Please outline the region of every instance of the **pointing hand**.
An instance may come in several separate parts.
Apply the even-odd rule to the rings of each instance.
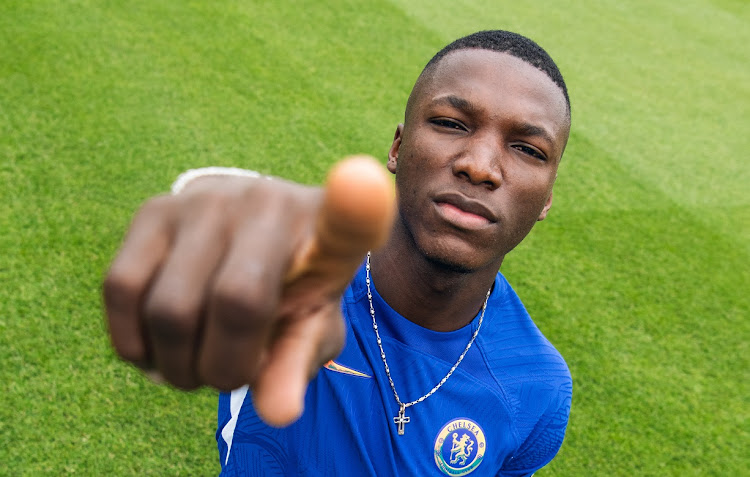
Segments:
[[[249,383],[257,413],[269,424],[283,427],[300,417],[307,383],[324,363],[336,357],[343,347],[344,327],[340,312],[340,297],[368,250],[383,244],[388,237],[394,214],[394,193],[384,170],[373,159],[360,156],[344,160],[332,169],[324,188],[312,188],[284,181],[227,176],[205,176],[192,181],[179,195],[157,197],[147,202],[137,214],[103,284],[103,294],[112,342],[117,354],[145,370],[158,372],[169,383],[184,390],[206,385],[227,391]]]

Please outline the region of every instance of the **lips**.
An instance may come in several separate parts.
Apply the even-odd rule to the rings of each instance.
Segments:
[[[438,196],[434,199],[435,204],[443,217],[447,220],[462,228],[468,228],[473,229],[482,227],[492,223],[497,222],[498,218],[491,210],[480,202],[468,198],[462,194],[454,193],[446,193]]]

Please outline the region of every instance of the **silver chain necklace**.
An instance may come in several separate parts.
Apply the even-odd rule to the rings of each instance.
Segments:
[[[405,409],[423,401],[435,393],[451,376],[460,364],[471,347],[478,334],[482,324],[491,290],[488,290],[482,309],[477,328],[473,334],[470,340],[456,362],[441,381],[431,389],[428,393],[413,401],[406,403],[402,402],[396,390],[394,382],[391,376],[390,371],[375,317],[371,289],[370,268],[370,261],[371,253],[368,251],[366,263],[366,278],[367,294],[373,326],[377,338],[377,342],[388,379],[396,401],[399,406],[399,414],[392,419],[397,426],[399,435],[404,435],[404,425],[410,422],[410,417],[405,416]]]

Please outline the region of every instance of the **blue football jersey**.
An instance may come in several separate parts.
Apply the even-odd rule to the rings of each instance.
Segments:
[[[304,413],[297,422],[283,429],[266,426],[254,412],[247,387],[220,395],[217,437],[223,475],[254,476],[425,476],[430,475],[527,476],[551,461],[562,443],[571,405],[572,379],[563,358],[532,322],[521,301],[501,274],[497,275],[480,332],[458,369],[432,396],[406,409],[405,417],[399,420],[399,409],[388,380],[372,326],[365,282],[365,272],[362,266],[343,296],[342,309],[346,324],[346,344],[340,356],[320,370],[307,389]],[[379,296],[373,282],[373,302],[378,325],[394,384],[404,404],[424,396],[447,374],[465,348],[477,326],[479,315],[468,325],[453,332],[438,332],[423,328],[400,316]],[[404,434],[398,434],[398,425],[403,426]]]

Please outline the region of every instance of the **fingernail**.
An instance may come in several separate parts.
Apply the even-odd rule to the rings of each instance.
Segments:
[[[144,371],[144,373],[150,380],[156,384],[164,384],[166,381],[162,374],[159,371],[155,370],[146,370],[148,371]]]

